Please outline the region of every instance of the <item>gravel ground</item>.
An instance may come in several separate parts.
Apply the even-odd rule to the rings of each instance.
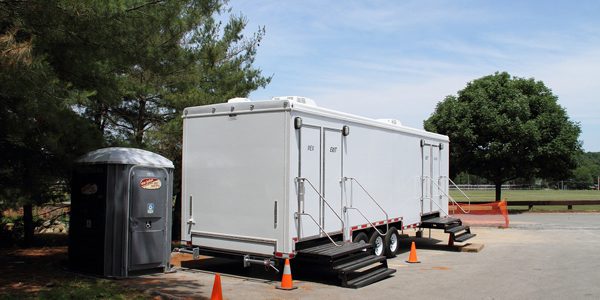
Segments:
[[[224,298],[233,299],[394,299],[398,298],[415,299],[424,298],[471,299],[600,299],[600,213],[567,213],[553,214],[527,213],[511,216],[511,228],[507,229],[484,227],[473,227],[473,232],[479,235],[469,242],[485,245],[480,253],[455,252],[453,248],[444,247],[448,237],[439,231],[432,231],[432,240],[408,238],[402,243],[404,251],[397,258],[389,260],[389,266],[398,270],[392,277],[357,290],[313,282],[308,278],[293,281],[298,289],[291,291],[281,291],[274,288],[278,283],[271,272],[267,272],[260,268],[243,269],[238,262],[205,257],[199,261],[189,262],[182,256],[185,269],[172,274],[153,275],[143,279],[155,278],[168,283],[150,287],[166,295],[185,298],[201,298],[210,296],[215,272],[221,273]],[[407,258],[409,245],[412,240],[417,241],[420,264],[411,265],[404,262]]]
[[[511,228],[475,227],[471,230],[478,236],[468,242],[485,245],[479,253],[456,252],[456,248],[445,247],[447,236],[440,231],[432,230],[432,239],[406,238],[401,244],[403,251],[398,257],[388,261],[390,267],[398,270],[394,275],[384,280],[360,289],[347,289],[330,284],[318,283],[319,276],[304,278],[294,277],[294,284],[299,288],[290,292],[274,289],[279,283],[275,274],[261,267],[243,268],[241,262],[209,257],[194,261],[189,255],[175,254],[173,262],[180,267],[176,273],[148,275],[135,278],[113,281],[127,289],[144,291],[148,298],[201,299],[210,297],[215,273],[221,273],[223,294],[226,299],[425,299],[433,298],[462,299],[600,299],[600,213],[525,213],[511,216]],[[79,275],[64,270],[63,263],[66,258],[66,247],[46,247],[48,248],[3,250],[0,254],[0,296],[18,293],[35,297],[40,290],[52,289],[55,282],[78,279]],[[417,241],[419,264],[406,264],[410,241]],[[406,231],[409,235],[414,236],[414,231]]]

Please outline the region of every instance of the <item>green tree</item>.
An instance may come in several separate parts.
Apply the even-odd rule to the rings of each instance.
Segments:
[[[583,188],[587,188],[592,185],[597,184],[598,178],[600,175],[600,152],[585,152],[578,155],[577,160],[577,167],[574,172],[572,179],[572,181],[576,183]]]
[[[224,102],[233,97],[246,97],[254,90],[264,87],[270,82],[271,78],[263,76],[261,70],[253,66],[259,44],[265,33],[264,27],[247,38],[243,33],[248,21],[242,16],[231,16],[225,25],[212,18],[208,19],[191,33],[185,45],[194,61],[183,76],[179,76],[177,90],[163,94],[165,100],[163,109],[170,113],[164,115],[166,122],[156,123],[147,130],[146,146],[156,152],[160,153],[173,160],[176,168],[175,172],[174,189],[176,194],[174,224],[179,224],[181,207],[181,184],[182,138],[183,134],[182,117],[183,109],[187,107]],[[173,238],[179,237],[179,226],[173,226]],[[219,14],[223,12],[219,10],[214,13]]]
[[[188,87],[187,81],[199,80],[198,76],[190,76],[196,59],[191,50],[186,45],[186,41],[190,39],[190,34],[207,22],[213,21],[213,15],[223,9],[223,2],[210,0],[198,1],[179,1],[159,1],[115,12],[116,16],[122,16],[119,27],[135,38],[130,41],[131,45],[124,47],[127,60],[116,76],[117,82],[116,89],[118,104],[107,108],[105,116],[113,139],[130,146],[145,148],[145,135],[148,130],[159,127],[174,117],[174,111],[169,108],[169,96],[183,93]]]
[[[242,16],[231,16],[224,26],[215,19],[228,11],[221,1],[180,1],[172,1],[169,8],[173,12],[165,14],[165,9],[144,11],[144,21],[131,25],[135,27],[155,27],[160,24],[155,30],[146,30],[147,36],[135,49],[151,55],[132,55],[134,63],[119,77],[119,92],[121,99],[120,105],[109,109],[107,117],[113,130],[127,144],[139,147],[164,144],[162,140],[156,141],[147,138],[147,133],[157,131],[168,122],[175,120],[179,121],[184,107],[225,101],[229,98],[246,95],[250,92],[267,84],[271,79],[261,75],[261,70],[252,66],[258,45],[264,34],[264,28],[260,28],[255,34],[248,38],[242,33],[248,21]],[[176,154],[169,150],[166,154]],[[171,34],[165,35],[165,31]]]
[[[101,144],[102,138],[90,123],[71,110],[70,103],[81,97],[85,97],[85,93],[72,89],[69,85],[58,80],[47,63],[41,58],[20,54],[12,57],[4,56],[0,58],[0,133],[0,152],[2,156],[0,163],[0,208],[23,206],[24,210],[25,245],[30,245],[33,237],[33,205],[44,203],[64,194],[67,188],[65,180],[69,178],[72,162],[77,156]],[[13,31],[18,34],[27,35],[11,29],[5,35]]]
[[[0,1],[0,90],[1,112],[0,145],[3,156],[0,165],[2,196],[1,205],[27,204],[26,211],[31,216],[31,203],[41,204],[49,199],[44,194],[51,184],[68,180],[71,162],[75,157],[101,144],[104,137],[104,145],[128,145],[158,151],[181,164],[181,114],[184,107],[219,102],[235,96],[244,96],[269,82],[253,64],[259,42],[265,33],[262,27],[254,35],[247,37],[242,33],[248,21],[242,16],[232,16],[223,24],[217,20],[229,11],[224,0],[176,0],[168,1],[122,0],[99,1],[91,0],[48,0],[12,1]]]
[[[451,176],[465,172],[485,178],[494,183],[496,191],[495,200],[501,200],[501,186],[504,182],[520,178],[529,179],[533,177],[558,180],[568,178],[576,165],[575,157],[581,151],[578,139],[580,132],[579,125],[570,120],[565,110],[557,103],[558,97],[539,80],[514,77],[505,72],[479,78],[471,82],[455,96],[448,96],[438,104],[434,112],[424,123],[425,129],[450,136],[450,166]]]

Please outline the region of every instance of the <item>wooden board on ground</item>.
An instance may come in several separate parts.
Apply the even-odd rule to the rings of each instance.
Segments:
[[[484,247],[484,244],[474,243],[468,243],[463,246],[458,246],[459,252],[468,252],[477,253],[481,251]]]

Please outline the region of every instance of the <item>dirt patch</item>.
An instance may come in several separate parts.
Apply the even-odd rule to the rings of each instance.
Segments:
[[[40,247],[24,249],[20,248],[6,249],[0,249],[0,274],[11,274],[7,276],[0,276],[0,298],[14,299],[33,298],[73,299],[96,298],[132,298],[149,297],[139,290],[129,289],[122,285],[120,281],[111,280],[88,276],[68,271],[66,267],[67,257],[67,246],[57,246],[55,247]]]
[[[51,247],[20,249],[4,249],[0,250],[0,274],[12,274],[9,276],[0,276],[0,294],[17,293],[26,293],[24,294],[36,293],[48,286],[51,286],[57,282],[73,276],[61,271],[61,263],[65,262],[67,258],[67,247]]]
[[[133,298],[177,298],[206,299],[207,295],[195,291],[203,285],[192,278],[175,274],[161,274],[117,280],[91,276],[69,271],[67,268],[68,252],[67,246],[56,246],[54,247],[45,247],[0,249],[0,274],[10,274],[10,276],[0,276],[0,299],[47,298],[72,298],[76,299],[93,298]],[[179,253],[173,253],[171,263],[176,266],[199,261],[194,261],[191,254]]]
[[[171,256],[170,262],[173,266],[177,267],[181,267],[183,261],[184,265],[186,261],[190,261],[193,260],[193,256],[192,254],[184,253],[172,253]]]

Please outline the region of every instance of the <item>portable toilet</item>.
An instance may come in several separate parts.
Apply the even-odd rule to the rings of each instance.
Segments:
[[[126,277],[134,273],[157,271],[165,271],[169,268],[171,236],[171,221],[174,164],[161,155],[140,149],[115,147],[96,150],[84,155],[77,160],[71,184],[71,205],[69,235],[69,264],[72,269],[109,277]]]

